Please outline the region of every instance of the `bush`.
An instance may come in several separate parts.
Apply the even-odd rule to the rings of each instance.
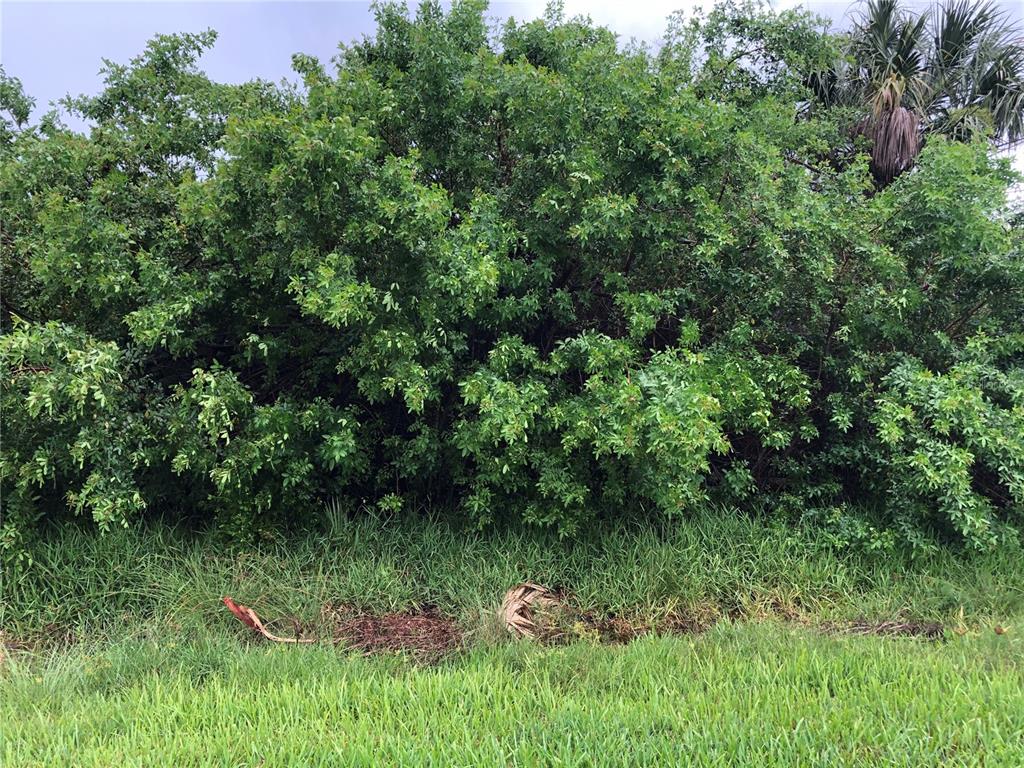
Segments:
[[[753,500],[927,545],[939,534],[986,548],[1024,521],[1024,272],[1020,233],[1006,209],[1009,168],[983,145],[930,140],[916,169],[879,192],[835,113],[806,110],[801,74],[834,54],[834,42],[801,13],[759,14],[724,6],[694,24],[673,23],[658,54],[618,46],[610,31],[556,15],[490,33],[479,2],[462,2],[446,14],[428,2],[413,20],[399,7],[379,7],[377,37],[342,50],[333,76],[311,57],[294,58],[302,86],[213,84],[195,66],[214,34],[159,37],[129,66],[108,65],[104,92],[68,104],[93,125],[88,137],[65,129],[53,115],[30,127],[22,110],[0,137],[0,197],[3,207],[3,540],[10,551],[36,520],[68,507],[110,526],[149,510],[211,517],[245,534],[302,519],[329,495],[388,510],[453,506],[480,523],[507,514],[572,533],[594,515],[680,514],[714,500]],[[18,84],[6,77],[0,96],[21,104]]]

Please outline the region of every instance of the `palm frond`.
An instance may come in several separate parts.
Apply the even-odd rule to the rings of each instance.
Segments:
[[[868,0],[849,38],[845,59],[829,71],[808,79],[808,85],[819,102],[831,106],[860,103],[867,114],[854,129],[872,141],[872,171],[879,183],[886,184],[913,163],[927,133],[940,133],[958,140],[970,140],[983,135],[1002,145],[1024,141],[1024,35],[1008,14],[993,1],[949,0],[928,12],[917,14],[907,11],[899,0]]]
[[[896,108],[872,117],[864,127],[864,132],[872,142],[870,170],[879,185],[885,186],[912,165],[922,146],[921,124],[917,114],[903,107]]]
[[[968,0],[959,0],[936,6],[932,12],[933,40],[933,50],[930,64],[933,76],[938,80],[945,79],[949,73],[955,73],[958,69],[972,54],[979,40],[990,32],[994,24],[1000,23],[1004,18],[1004,14],[991,3],[975,3]]]
[[[993,130],[996,138],[1008,143],[1014,144],[1024,140],[1024,46],[1017,46],[1003,51],[986,72],[979,85],[979,91],[987,108],[993,117]]]

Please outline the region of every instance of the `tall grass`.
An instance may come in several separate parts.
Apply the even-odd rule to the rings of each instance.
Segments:
[[[672,611],[695,611],[706,616],[754,616],[776,613],[822,619],[904,617],[976,625],[1024,614],[1024,553],[1008,551],[986,556],[962,556],[946,551],[919,560],[836,551],[812,535],[720,510],[710,514],[653,525],[605,524],[570,542],[546,532],[523,528],[474,531],[440,520],[330,517],[329,530],[245,550],[226,550],[214,536],[192,536],[163,527],[117,530],[104,534],[64,526],[36,546],[33,566],[5,574],[0,605],[0,627],[12,635],[36,633],[47,627],[82,635],[110,628],[197,630],[232,622],[218,601],[226,593],[258,609],[262,615],[315,619],[324,604],[347,603],[373,610],[391,610],[430,604],[470,625],[497,606],[505,589],[526,579],[565,589],[585,610],[653,621]]]

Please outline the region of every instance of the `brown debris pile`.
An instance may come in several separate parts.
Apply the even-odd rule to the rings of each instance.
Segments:
[[[390,613],[381,615],[360,613],[339,617],[334,626],[333,634],[335,642],[346,647],[366,653],[408,651],[421,658],[437,659],[459,648],[462,644],[462,634],[453,621],[432,611]]]
[[[827,624],[823,627],[826,632],[833,633],[857,635],[868,635],[894,637],[909,637],[930,640],[941,640],[944,636],[944,628],[942,624],[937,622],[896,621],[872,622],[861,620],[842,624]]]

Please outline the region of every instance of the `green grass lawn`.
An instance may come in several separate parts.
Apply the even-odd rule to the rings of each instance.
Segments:
[[[97,534],[66,528],[36,544],[32,566],[4,573],[0,626],[7,644],[21,647],[0,664],[0,766],[19,766],[594,765],[955,765],[1022,766],[1024,755],[1024,557],[1011,549],[985,556],[943,551],[921,558],[840,551],[810,534],[723,512],[655,527],[607,525],[572,542],[523,530],[469,531],[441,522],[337,519],[325,530],[247,550],[225,549],[214,536],[184,536],[159,527]],[[709,631],[685,636],[645,636],[627,645],[601,645],[585,638],[559,648],[507,639],[494,617],[504,589],[525,579],[560,587],[579,610],[652,627],[677,614],[700,617]],[[362,656],[330,644],[325,606],[342,604],[369,613],[429,606],[459,622],[466,648],[431,665],[403,655]],[[322,641],[310,646],[277,646],[257,640],[218,601],[224,593],[252,606],[286,635],[293,616]],[[943,641],[826,633],[825,626],[898,619],[943,622]]]
[[[807,630],[762,623],[722,624],[700,636],[645,638],[623,647],[582,644],[544,649],[521,642],[475,649],[434,666],[420,666],[400,657],[365,658],[324,647],[251,646],[227,635],[184,642],[131,640],[44,658],[15,658],[0,681],[0,757],[4,766],[222,766],[407,765],[411,766],[600,765],[957,765],[1024,766],[1024,643],[1012,634],[963,637],[936,645],[908,639],[824,637]]]

